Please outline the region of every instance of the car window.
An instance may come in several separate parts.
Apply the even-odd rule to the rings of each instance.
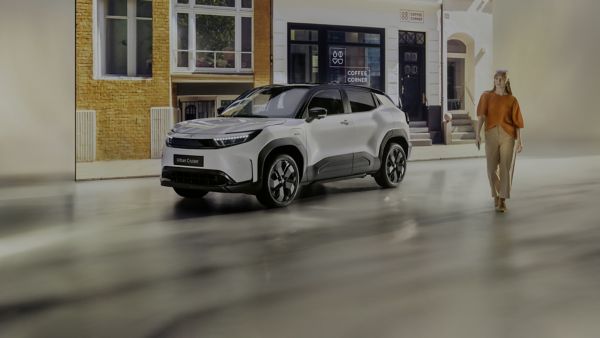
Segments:
[[[257,90],[240,99],[235,101],[228,106],[221,116],[231,117],[293,118],[295,116],[299,106],[309,89],[296,87],[275,87]]]
[[[308,109],[309,110],[316,107],[323,108],[327,109],[327,115],[343,114],[344,112],[342,100],[340,91],[336,89],[329,89],[318,92],[311,100],[309,104]]]
[[[387,96],[382,94],[377,93],[375,94],[380,104],[381,105],[385,107],[390,107],[397,108],[396,104],[392,101]]]
[[[352,112],[365,112],[370,111],[376,108],[377,106],[370,91],[367,91],[358,89],[354,89],[346,89]]]

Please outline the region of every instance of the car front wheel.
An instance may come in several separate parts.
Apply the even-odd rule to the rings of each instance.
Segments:
[[[376,181],[381,187],[388,188],[393,188],[398,186],[405,176],[407,161],[405,152],[401,146],[395,143],[392,143],[387,146],[383,156],[380,170],[374,176]]]
[[[208,191],[192,189],[173,188],[176,193],[180,196],[185,198],[194,199],[199,199],[205,196],[208,192]]]
[[[300,173],[295,160],[290,155],[280,154],[276,158],[265,166],[266,170],[263,177],[261,189],[257,195],[258,200],[264,205],[268,207],[284,207],[293,202],[299,190],[300,178]]]

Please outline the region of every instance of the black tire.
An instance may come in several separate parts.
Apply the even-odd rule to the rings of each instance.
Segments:
[[[386,146],[379,171],[374,176],[376,181],[382,188],[394,188],[398,186],[405,176],[407,160],[404,149],[398,143],[391,143]]]
[[[191,189],[173,188],[176,193],[180,196],[185,198],[194,199],[199,199],[204,197],[208,192],[208,191],[203,190]]]
[[[300,186],[300,172],[295,160],[290,155],[282,154],[277,156],[271,161],[265,165],[265,170],[262,177],[261,188],[257,195],[257,199],[265,206],[271,208],[284,207],[292,203],[297,196]]]

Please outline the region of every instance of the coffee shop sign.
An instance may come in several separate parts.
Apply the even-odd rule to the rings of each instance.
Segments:
[[[369,83],[370,76],[370,72],[369,68],[346,68],[346,83],[350,84],[363,85],[368,85]]]

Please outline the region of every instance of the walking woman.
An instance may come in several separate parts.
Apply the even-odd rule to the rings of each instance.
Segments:
[[[480,135],[482,126],[485,125],[485,147],[487,162],[487,171],[496,210],[502,212],[507,212],[506,200],[510,198],[513,170],[516,153],[520,153],[523,148],[520,129],[524,128],[524,122],[517,99],[512,94],[509,79],[505,70],[498,70],[494,76],[494,88],[482,94],[477,108],[478,122],[476,133],[477,146],[480,147],[481,141]]]

